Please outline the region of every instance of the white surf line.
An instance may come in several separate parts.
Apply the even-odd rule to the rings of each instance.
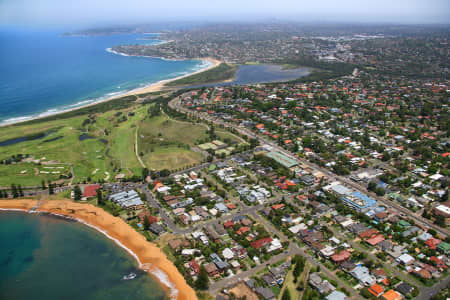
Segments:
[[[0,208],[0,211],[13,211],[26,212],[30,212],[26,209],[22,209],[10,208]]]

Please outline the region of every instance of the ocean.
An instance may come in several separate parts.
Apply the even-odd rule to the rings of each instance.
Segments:
[[[0,299],[10,299],[21,300],[29,299],[68,300],[75,299],[91,300],[98,299],[113,300],[126,299],[141,300],[148,299],[152,300],[169,299],[158,282],[143,271],[139,270],[136,260],[123,249],[119,247],[100,233],[80,223],[53,216],[45,215],[28,214],[19,212],[0,212],[0,239],[1,243],[0,252]],[[137,277],[131,280],[123,280],[123,276],[135,272]]]
[[[194,72],[211,64],[200,60],[172,61],[156,58],[123,56],[109,52],[107,49],[113,46],[123,44],[154,44],[162,42],[158,38],[158,34],[122,34],[98,36],[63,36],[62,32],[48,31],[37,31],[13,28],[0,28],[0,123],[7,123],[27,119],[31,117],[42,116],[94,102],[149,84]]]

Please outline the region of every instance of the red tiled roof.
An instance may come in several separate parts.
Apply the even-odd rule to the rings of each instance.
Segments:
[[[382,299],[389,300],[401,300],[402,298],[402,297],[399,293],[394,290],[389,290],[389,291],[385,293],[382,295]]]
[[[254,241],[251,243],[250,244],[252,247],[258,249],[269,244],[272,240],[271,236],[266,238],[264,238]]]
[[[384,292],[384,291],[383,287],[377,284],[374,284],[367,290],[371,293],[376,297],[377,297]]]
[[[272,209],[275,210],[281,209],[285,207],[285,204],[281,203],[281,204],[272,205]]]
[[[224,222],[224,226],[225,228],[229,228],[233,226],[234,224],[234,222],[230,220],[231,221],[228,221]]]
[[[238,230],[235,232],[239,235],[241,235],[246,232],[250,231],[250,228],[245,226],[243,227],[242,227]]]
[[[424,243],[428,246],[428,247],[434,250],[442,241],[433,237],[429,239]]]
[[[442,269],[446,269],[448,268],[446,264],[441,260],[438,258],[434,256],[431,256],[430,259],[430,261],[434,262],[437,265],[435,266]]]
[[[332,255],[331,258],[334,262],[342,262],[350,258],[350,253],[346,250],[344,250],[340,252],[340,253]]]
[[[148,216],[149,223],[152,224],[158,222],[158,217],[154,216]]]
[[[97,192],[97,191],[100,187],[100,185],[96,184],[95,185],[91,185],[87,186],[84,187],[83,197],[87,197],[88,198],[96,196]]]
[[[385,240],[383,236],[383,235],[380,234],[367,240],[367,244],[368,243],[373,246],[374,246],[381,242]]]
[[[200,270],[200,266],[198,264],[195,260],[194,258],[193,260],[189,262],[189,265],[194,272],[194,273],[199,274]]]
[[[227,207],[228,209],[232,209],[231,210],[236,208],[235,204],[231,203],[232,204],[228,204]]]
[[[376,229],[372,228],[370,229],[369,229],[363,232],[358,236],[361,238],[369,238],[378,233],[378,231]]]

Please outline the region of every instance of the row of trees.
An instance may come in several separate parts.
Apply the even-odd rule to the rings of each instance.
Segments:
[[[24,195],[21,185],[15,186],[17,185],[13,184],[11,186],[11,193],[13,198],[23,197]]]
[[[294,279],[294,283],[297,283],[298,279],[303,272],[304,270],[306,260],[305,257],[300,256],[296,255],[293,259],[292,263],[295,264],[293,272]],[[281,299],[284,300],[291,300],[291,296],[290,292],[288,288],[285,288]],[[298,286],[297,285],[297,290],[302,290],[304,289],[303,282],[300,282]]]
[[[8,194],[6,190],[0,190],[0,198],[8,198]]]
[[[42,190],[44,190],[48,188],[50,196],[51,195],[53,195],[56,187],[56,183],[52,183],[51,181],[48,181],[48,186],[46,186],[45,181],[46,180],[42,180],[41,184]]]

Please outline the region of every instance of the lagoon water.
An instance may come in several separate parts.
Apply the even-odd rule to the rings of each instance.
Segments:
[[[82,224],[52,216],[29,214],[17,212],[0,212],[0,299],[13,299],[17,300],[36,299],[58,300],[63,299],[81,299],[85,300],[98,299],[113,300],[120,299],[141,300],[148,299],[152,300],[167,299],[166,295],[157,282],[144,272],[137,269],[137,262],[123,249],[119,247],[100,233]],[[122,280],[122,277],[134,271],[138,276],[132,280]]]
[[[63,36],[61,32],[47,31],[35,31],[13,28],[0,28],[0,123],[5,122],[19,120],[32,116],[43,115],[97,101],[103,97],[107,97],[148,84],[190,73],[205,67],[206,62],[196,60],[178,61],[169,61],[156,58],[136,57],[128,57],[107,52],[107,48],[122,44],[154,44],[159,42],[157,35],[125,34],[98,36]]]
[[[236,73],[235,78],[231,81],[223,82],[201,85],[194,85],[189,88],[195,88],[203,86],[209,87],[218,86],[223,86],[242,85],[264,83],[277,82],[281,82],[288,81],[296,79],[309,75],[311,72],[310,68],[305,67],[301,67],[293,69],[283,69],[283,67],[279,65],[267,64],[259,64],[257,65],[240,65]]]
[[[278,82],[287,81],[303,77],[310,74],[310,69],[305,67],[301,67],[293,69],[283,69],[282,66],[276,65],[264,64],[259,65],[244,65],[240,66],[236,74],[235,79],[229,83],[231,85],[248,84],[270,82]]]

